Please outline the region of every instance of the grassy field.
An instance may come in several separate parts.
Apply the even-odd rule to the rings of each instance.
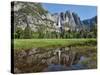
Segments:
[[[54,47],[59,47],[72,46],[79,46],[82,45],[80,46],[85,45],[83,46],[87,45],[85,46],[90,45],[96,45],[97,41],[96,43],[96,39],[14,39],[14,49],[26,49],[37,48],[41,48]]]

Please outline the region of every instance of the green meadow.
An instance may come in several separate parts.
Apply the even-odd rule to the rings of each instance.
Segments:
[[[25,49],[38,48],[48,48],[52,47],[52,48],[56,47],[60,47],[73,46],[89,46],[93,45],[96,46],[97,42],[97,40],[93,38],[91,39],[14,39],[14,49],[23,49],[27,50]]]

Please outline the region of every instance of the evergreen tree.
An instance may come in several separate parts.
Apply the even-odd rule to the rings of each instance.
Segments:
[[[24,31],[24,39],[28,39],[32,38],[32,33],[31,29],[29,25],[27,25]]]

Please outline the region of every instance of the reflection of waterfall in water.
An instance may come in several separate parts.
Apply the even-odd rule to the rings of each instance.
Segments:
[[[61,57],[61,51],[59,49],[58,53],[59,63],[60,65]]]
[[[48,65],[48,68],[46,69],[46,71],[78,70],[78,69],[86,69],[87,67],[86,67],[82,64],[79,63],[79,61],[84,61],[84,56],[79,56],[79,59],[75,59],[76,56],[77,56],[76,52],[73,52],[73,51],[69,50],[70,52],[68,52],[66,53],[66,51],[63,51],[63,49],[61,48],[56,50],[55,52],[56,55],[55,55],[55,60],[52,60],[53,61],[53,63],[52,63]],[[75,61],[78,61],[78,62],[75,63]],[[57,62],[56,60],[58,60]],[[75,63],[74,65],[73,63]],[[71,54],[70,53],[71,52]],[[56,62],[54,63],[54,62]],[[68,65],[69,64],[69,65]]]

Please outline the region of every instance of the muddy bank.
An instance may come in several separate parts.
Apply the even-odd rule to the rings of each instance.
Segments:
[[[17,73],[24,73],[39,72],[57,71],[70,70],[88,69],[93,69],[97,67],[97,60],[96,53],[97,55],[96,47],[90,47],[84,46],[86,47],[69,47],[53,48],[35,48],[27,50],[15,50],[14,53],[14,72]]]

